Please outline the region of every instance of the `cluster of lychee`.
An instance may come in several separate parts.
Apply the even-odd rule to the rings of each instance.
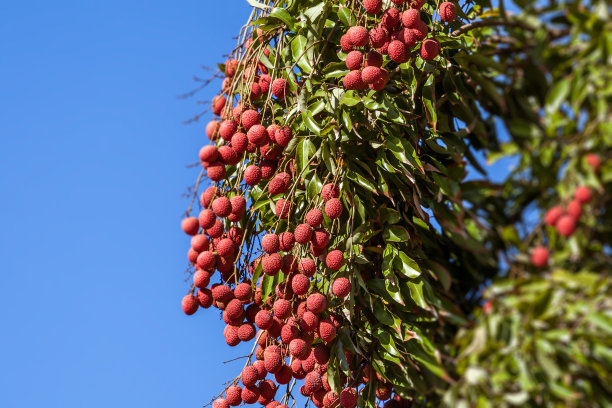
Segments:
[[[575,232],[583,212],[583,206],[587,204],[591,201],[593,195],[591,189],[586,186],[579,186],[574,191],[572,199],[564,205],[556,205],[547,210],[543,221],[549,226],[555,228],[558,234],[564,237],[569,237]],[[539,268],[547,267],[549,261],[550,251],[546,246],[542,245],[535,246],[531,253],[531,261],[533,265]],[[601,162],[600,157],[592,153],[585,156],[585,160],[591,167],[595,173],[599,172]]]
[[[363,0],[363,6],[367,14],[374,16],[380,15],[380,22],[375,26],[369,29],[365,26],[359,25],[350,27],[341,38],[341,50],[346,53],[345,64],[350,71],[344,78],[345,89],[358,90],[369,88],[377,91],[383,89],[389,81],[389,72],[383,67],[385,54],[392,61],[396,63],[405,63],[410,59],[411,49],[420,42],[420,56],[425,60],[432,60],[440,53],[440,43],[433,38],[426,38],[428,34],[428,28],[426,24],[421,18],[421,8],[424,4],[425,0],[414,0],[410,1],[398,0],[393,1],[397,6],[402,6],[406,3],[404,12],[394,6],[382,11],[383,0]],[[451,2],[442,2],[438,9],[441,19],[446,22],[452,22],[456,17],[456,5]]]

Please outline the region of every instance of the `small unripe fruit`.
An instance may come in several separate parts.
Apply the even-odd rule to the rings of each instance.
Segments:
[[[199,302],[196,296],[189,294],[183,297],[181,304],[183,312],[188,315],[193,315],[197,310],[199,306]]]

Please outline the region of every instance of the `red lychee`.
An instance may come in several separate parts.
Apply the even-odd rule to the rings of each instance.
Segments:
[[[206,129],[206,134],[209,139],[209,140],[213,141],[217,139],[218,135],[219,122],[215,120],[212,120],[207,124]]]
[[[198,291],[197,295],[198,301],[201,307],[206,309],[210,307],[212,305],[213,299],[212,292],[208,289],[205,288]]]
[[[226,258],[233,254],[235,249],[235,245],[233,241],[229,238],[225,238],[220,240],[215,249],[219,255],[225,258]]]
[[[217,216],[223,218],[228,216],[232,212],[232,208],[231,203],[229,199],[225,197],[219,197],[213,200],[212,209]]]
[[[240,386],[236,385],[232,385],[227,388],[227,389],[225,393],[225,398],[229,404],[229,405],[234,406],[238,406],[242,402],[241,393],[242,389]]]
[[[357,402],[358,396],[356,391],[352,388],[346,388],[341,391],[339,398],[341,407],[344,408],[355,408]]]
[[[574,192],[574,197],[581,203],[587,203],[592,200],[592,195],[591,191],[588,187],[584,186],[578,186]]]
[[[268,135],[265,127],[259,124],[254,124],[256,125],[251,126],[247,133],[247,137],[250,143],[257,145],[264,144],[267,139]]]
[[[363,69],[361,75],[362,81],[367,84],[371,84],[377,81],[381,78],[381,69],[377,67],[373,66],[368,66]]]
[[[326,204],[325,205],[325,213],[331,220],[338,218],[342,213],[343,206],[340,200],[336,198],[331,198],[333,199],[328,200]]]
[[[235,196],[234,196],[230,199],[231,209],[231,213],[240,215],[243,214],[246,208],[246,200],[243,196],[239,195]]]
[[[601,166],[602,161],[599,155],[593,153],[589,153],[585,155],[585,160],[590,167],[592,168],[595,173],[599,173]]]
[[[273,374],[278,372],[282,369],[283,365],[283,360],[279,351],[272,352],[268,352],[268,347],[264,353],[264,364],[266,371]]]
[[[258,166],[254,165],[249,165],[245,170],[244,176],[244,180],[246,184],[253,186],[257,185],[261,180],[262,178],[262,174],[261,170]]]
[[[291,140],[293,136],[290,128],[285,126],[286,127],[281,127],[276,130],[275,135],[275,142],[279,145],[283,147],[287,146]]]
[[[371,29],[368,33],[369,41],[371,46],[375,48],[379,48],[383,46],[387,42],[389,41],[389,34],[385,28],[379,26]]]
[[[188,294],[183,297],[181,304],[183,312],[188,315],[193,315],[197,310],[199,306],[199,302],[196,296],[192,295],[193,294]]]
[[[282,78],[276,78],[272,83],[272,94],[276,97],[280,99],[284,98],[286,94],[288,86],[287,87],[288,84],[286,80]]]
[[[283,299],[279,299],[277,300],[276,300],[273,307],[274,313],[274,315],[280,319],[284,319],[284,318],[288,317],[291,311],[291,303],[287,300]]]
[[[260,115],[257,111],[248,109],[250,110],[248,110],[244,111],[241,116],[241,122],[243,126],[247,131],[253,126],[259,124],[261,119]]]
[[[200,212],[199,217],[199,223],[202,228],[206,229],[211,227],[215,224],[216,218],[215,214],[212,210],[208,209],[205,209]]]
[[[348,34],[345,34],[341,36],[340,42],[342,50],[342,51],[347,52],[351,52],[349,51],[353,50],[353,46],[349,37]]]
[[[231,140],[231,137],[236,133],[237,129],[237,123],[232,120],[225,120],[220,124],[219,131],[219,136],[225,140],[227,141]]]
[[[352,26],[347,30],[347,34],[351,44],[354,46],[361,47],[366,45],[368,41],[368,31],[365,27],[361,26]]]
[[[207,170],[207,174],[209,178],[213,181],[218,181],[222,180],[225,176],[226,172],[225,166],[222,162],[218,161],[209,164]]]
[[[202,289],[206,288],[210,282],[210,273],[204,270],[200,269],[195,272],[193,276],[194,285],[199,288]]]
[[[250,299],[252,294],[252,289],[250,284],[245,282],[244,282],[237,285],[236,286],[233,291],[236,298],[242,301],[245,301]]]
[[[322,382],[321,377],[318,373],[314,372],[311,372],[306,375],[304,384],[305,392],[309,395],[320,389],[322,386]]]
[[[225,399],[221,398],[219,398],[215,400],[213,404],[213,408],[229,408],[229,404],[228,403]]]
[[[252,404],[256,402],[257,402],[258,398],[259,398],[260,394],[259,388],[253,385],[243,388],[242,391],[241,396],[243,401],[247,404]]]
[[[407,62],[409,58],[409,54],[405,44],[402,41],[396,40],[390,42],[388,49],[388,55],[394,62],[401,63]]]
[[[556,224],[556,228],[559,234],[565,237],[571,236],[575,230],[576,226],[576,221],[572,216],[568,215],[564,215],[559,218]]]
[[[242,370],[241,377],[242,384],[248,387],[254,385],[256,382],[258,377],[258,373],[256,368],[252,366],[247,366]]]
[[[344,277],[340,277],[335,280],[332,286],[332,293],[336,296],[342,298],[347,297],[351,290],[351,285],[350,281],[346,278]]]
[[[395,30],[400,23],[401,19],[401,15],[399,9],[393,8],[386,9],[381,18],[381,25],[387,29],[391,31]]]
[[[270,88],[271,80],[270,76],[266,74],[265,74],[260,77],[259,84],[261,90],[264,95],[267,94]]]
[[[312,244],[315,249],[322,249],[328,245],[329,241],[329,234],[325,229],[319,228],[314,231],[314,232],[311,240]]]
[[[311,209],[306,215],[305,220],[307,224],[314,228],[318,227],[322,222],[323,220],[323,214],[321,210],[317,209]]]
[[[425,39],[421,45],[420,56],[425,60],[432,60],[439,54],[440,48],[440,44],[436,40],[430,39]]]
[[[274,253],[278,252],[280,244],[280,241],[278,235],[274,234],[266,234],[262,239],[262,248],[265,252],[270,253]]]
[[[312,259],[308,258],[303,258],[299,261],[298,266],[298,271],[303,274],[307,277],[312,277],[316,271],[316,265],[315,263]]]
[[[321,195],[324,201],[327,201],[332,198],[338,198],[340,194],[340,189],[338,185],[334,183],[330,183],[323,186],[321,191]]]
[[[374,50],[370,50],[366,56],[366,66],[369,66],[382,67],[383,62],[383,58],[381,54]]]
[[[343,80],[344,87],[349,90],[360,90],[365,88],[366,84],[362,81],[361,71],[357,70],[353,70],[346,74]]]
[[[218,189],[214,186],[210,186],[212,187],[208,187],[201,195],[200,198],[200,202],[202,206],[202,207],[207,208],[209,207],[212,201],[212,200],[218,192]]]
[[[225,312],[227,313],[227,317],[232,320],[236,319],[242,315],[244,310],[241,301],[237,299],[231,299],[227,304],[225,308]]]
[[[295,228],[294,233],[295,240],[300,244],[305,244],[311,240],[312,238],[313,231],[311,226],[307,224],[300,224]]]
[[[567,209],[567,213],[571,216],[576,220],[577,220],[581,217],[582,213],[582,204],[576,199],[575,199],[568,203]]]
[[[289,186],[289,185],[287,181],[284,177],[277,175],[272,179],[268,185],[268,191],[270,195],[271,196],[272,196],[286,192]]]
[[[555,206],[550,208],[547,212],[545,216],[545,221],[548,225],[553,226],[555,226],[560,217],[562,216],[564,211],[563,211],[562,207],[558,206]]]
[[[449,23],[455,20],[456,16],[456,8],[455,4],[451,2],[446,1],[442,3],[441,3],[438,9],[441,19],[446,22]]]
[[[399,31],[397,35],[397,39],[405,44],[407,48],[411,48],[416,44],[418,40],[418,36],[417,34],[418,30],[406,28],[403,28],[403,29]]]
[[[280,250],[285,251],[290,251],[294,246],[295,242],[295,238],[293,233],[289,232],[282,232],[279,236]]]
[[[263,380],[266,377],[267,373],[264,362],[261,360],[257,360],[251,365],[257,369],[258,373],[258,378],[259,380]]]
[[[227,165],[233,165],[238,163],[240,159],[239,159],[238,155],[234,149],[232,147],[228,146],[221,146],[218,150],[219,157],[219,161],[220,161]]]
[[[211,287],[213,299],[218,302],[222,302],[226,303],[230,301],[230,300],[234,298],[233,292],[229,286],[223,285],[214,285]]]
[[[264,380],[266,381],[262,381],[259,385],[261,396],[268,400],[269,400],[275,397],[277,390],[277,388],[274,382],[270,380]]]
[[[193,236],[197,234],[199,230],[199,223],[197,218],[195,217],[187,217],[181,221],[181,227],[184,232],[188,235],[189,235]]]
[[[361,67],[363,59],[363,55],[361,51],[352,51],[347,54],[345,61],[346,67],[350,70],[359,70]]]
[[[324,319],[320,321],[318,328],[318,334],[321,339],[327,343],[331,342],[336,336],[336,330],[332,322],[328,319]]]
[[[225,73],[227,77],[232,77],[234,76],[236,72],[236,68],[238,67],[238,60],[232,59],[226,61],[225,66]]]
[[[282,365],[279,371],[274,374],[274,377],[277,383],[284,385],[284,384],[288,384],[291,380],[292,376],[292,372],[289,366],[285,365]]]
[[[313,348],[313,356],[316,362],[317,363],[321,365],[327,363],[330,357],[330,351],[329,347],[323,344],[319,344]]]
[[[275,212],[277,217],[281,219],[287,219],[292,209],[292,203],[288,202],[284,199],[281,199],[276,202],[275,207]]]
[[[295,274],[291,279],[291,288],[295,294],[299,296],[307,294],[310,284],[310,282],[308,277],[302,274]]]
[[[240,132],[236,132],[232,137],[230,143],[236,154],[239,157],[245,152],[247,147],[248,141],[246,134]]]
[[[323,294],[319,293],[314,293],[307,297],[307,309],[313,313],[318,314],[325,310],[327,306],[327,299]]]
[[[209,237],[213,238],[217,238],[221,237],[224,231],[223,223],[219,220],[217,219],[213,225],[213,226],[207,229],[206,230],[206,234],[210,236]]]
[[[282,266],[282,260],[281,256],[277,253],[273,253],[267,254],[262,258],[262,269],[265,274],[272,276],[276,275],[280,270]]]
[[[213,114],[219,116],[223,110],[227,101],[227,100],[224,96],[220,95],[213,97],[213,99],[211,105]]]
[[[255,319],[255,325],[259,328],[264,330],[268,329],[272,327],[273,321],[273,317],[271,313],[267,311],[263,310],[261,310],[256,314]]]
[[[206,145],[201,148],[199,153],[199,157],[201,161],[210,162],[212,162],[216,160],[218,156],[218,150],[216,146],[212,145]]]
[[[421,21],[419,11],[415,9],[409,9],[405,11],[404,11],[401,17],[401,21],[403,26],[407,28],[417,28],[418,26],[418,22]]]
[[[192,248],[191,247],[188,251],[187,257],[190,263],[195,263],[199,254],[200,253],[196,251]]]
[[[344,257],[342,252],[338,250],[333,250],[328,253],[326,259],[326,265],[331,269],[335,271],[339,270],[344,264]]]
[[[254,101],[260,98],[262,94],[262,91],[260,85],[256,82],[252,82],[250,88],[250,98],[253,102]]]

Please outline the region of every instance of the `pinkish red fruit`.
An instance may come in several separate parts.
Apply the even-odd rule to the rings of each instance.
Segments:
[[[222,162],[218,161],[209,164],[207,170],[207,174],[209,178],[213,181],[218,181],[222,180],[225,176],[226,172],[225,166]]]
[[[304,295],[308,292],[310,286],[310,282],[308,277],[302,274],[295,274],[291,279],[291,288],[295,294],[299,296]]]
[[[332,293],[336,296],[342,298],[347,297],[351,290],[351,285],[350,281],[346,278],[344,277],[340,277],[335,280],[332,286]]]
[[[311,277],[315,274],[316,270],[316,266],[315,261],[309,258],[303,258],[299,261],[298,266],[298,271],[303,274],[307,277]]]
[[[357,393],[354,388],[346,388],[341,391],[339,398],[341,407],[344,408],[355,408],[357,401],[358,397]]]
[[[548,210],[545,216],[545,223],[551,226],[555,226],[558,220],[563,214],[563,209],[559,206],[554,206]]]
[[[430,39],[425,39],[421,45],[420,56],[425,60],[432,60],[439,54],[440,48],[440,44],[436,40]]]
[[[576,226],[576,221],[572,216],[568,215],[564,215],[559,218],[556,224],[556,228],[559,234],[565,237],[571,236],[575,230]]]
[[[218,197],[213,201],[212,205],[212,209],[218,217],[224,218],[231,214],[232,210],[231,202],[228,198],[224,197]]]
[[[293,247],[295,243],[295,241],[294,234],[290,232],[282,232],[280,235],[279,233],[280,250],[285,251],[290,251]]]
[[[258,166],[254,165],[250,165],[245,169],[244,178],[245,183],[251,186],[255,186],[256,185],[260,182],[262,178],[262,174],[261,170]]]
[[[441,19],[446,22],[449,23],[455,20],[456,16],[456,8],[455,4],[451,2],[446,1],[442,3],[441,3],[438,9]]]
[[[231,137],[236,133],[237,129],[237,123],[232,120],[225,120],[220,124],[219,131],[219,136],[225,140],[227,141],[231,140]]]
[[[403,42],[398,40],[395,40],[390,42],[388,49],[388,54],[391,59],[395,62],[399,63],[403,63],[408,61],[409,57],[408,51],[406,46]]]
[[[351,44],[354,46],[360,47],[365,46],[368,42],[368,31],[365,27],[361,26],[352,26],[347,30],[347,34]]]
[[[294,233],[295,240],[300,244],[305,244],[309,242],[312,238],[313,231],[309,224],[300,224],[295,228]]]
[[[359,51],[352,51],[347,54],[345,61],[346,66],[350,70],[359,70],[361,67],[363,60],[363,54]]]
[[[248,109],[250,110],[248,110],[244,111],[241,116],[241,122],[243,126],[247,131],[253,126],[259,124],[261,119],[260,115],[257,111]]]
[[[189,235],[193,236],[197,234],[199,230],[199,223],[197,218],[195,217],[187,217],[181,221],[181,227],[184,232],[188,235]]]
[[[327,201],[332,198],[338,198],[340,194],[340,189],[338,185],[334,183],[331,183],[324,185],[321,192],[321,195],[324,201]]]
[[[363,5],[367,13],[370,14],[374,15],[380,12],[382,7],[382,0],[363,0]]]
[[[262,239],[262,248],[265,252],[270,253],[274,253],[278,252],[280,246],[280,242],[279,237],[275,234],[266,234]]]
[[[212,162],[216,160],[218,156],[218,150],[216,146],[212,145],[206,145],[201,148],[199,154],[200,161],[205,162]]]
[[[339,270],[344,264],[344,257],[342,252],[338,250],[334,250],[329,252],[326,258],[326,265],[331,269],[335,271]]]
[[[276,130],[275,135],[275,142],[279,145],[283,147],[287,146],[291,140],[293,136],[290,128],[285,126],[286,127],[281,127]]]
[[[307,297],[307,309],[313,313],[318,314],[325,310],[327,306],[327,299],[323,294],[319,293],[314,293]]]
[[[265,127],[259,124],[254,124],[256,125],[251,126],[247,133],[248,142],[258,145],[262,144],[266,142],[268,136],[267,131]]]
[[[591,153],[589,153],[585,155],[585,160],[590,167],[592,168],[595,173],[599,173],[601,166],[601,158],[597,154]]]
[[[592,195],[591,191],[588,187],[584,186],[579,186],[581,187],[577,187],[574,193],[574,197],[581,203],[587,203],[592,199]]]
[[[353,70],[346,74],[343,80],[344,87],[349,90],[360,90],[365,88],[366,84],[362,81],[361,71],[357,70]]]
[[[287,85],[288,85],[286,80],[281,78],[277,78],[279,79],[275,79],[272,83],[272,94],[276,97],[280,99],[284,98],[286,94],[287,89]]]
[[[381,74],[381,69],[377,67],[373,66],[368,66],[363,69],[361,73],[361,77],[363,82],[367,84],[371,84],[377,82],[382,77]]]
[[[336,198],[331,198],[333,199],[328,200],[326,204],[325,205],[325,213],[331,220],[338,218],[342,213],[343,206],[340,200]]]
[[[184,313],[188,315],[193,315],[197,310],[199,306],[199,302],[196,296],[192,295],[193,294],[188,294],[183,297],[181,304]]]

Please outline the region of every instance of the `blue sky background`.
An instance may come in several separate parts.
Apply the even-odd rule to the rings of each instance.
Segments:
[[[214,311],[187,317],[180,311],[180,300],[188,288],[183,276],[189,240],[179,229],[180,216],[189,203],[180,196],[195,179],[199,169],[185,169],[185,165],[196,162],[199,148],[205,143],[204,122],[186,126],[180,123],[202,109],[194,100],[179,100],[174,97],[196,86],[191,76],[207,76],[199,64],[215,65],[234,46],[238,30],[250,11],[245,1],[188,0],[173,4],[159,1],[62,1],[2,2],[0,32],[0,195],[0,408],[51,407],[199,407],[222,388],[221,383],[238,373],[243,362],[225,364],[221,362],[246,353],[226,347],[222,334],[223,324]],[[210,101],[218,86],[211,86],[199,96]]]

